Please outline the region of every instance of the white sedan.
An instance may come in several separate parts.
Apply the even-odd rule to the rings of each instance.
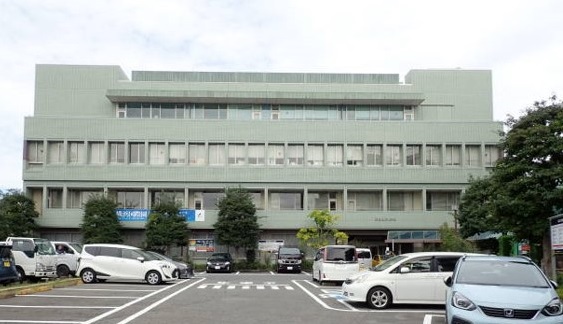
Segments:
[[[366,302],[371,308],[384,309],[394,304],[445,304],[446,288],[443,280],[451,275],[456,263],[459,258],[468,253],[456,252],[418,252],[399,255],[387,260],[368,271],[364,271],[350,277],[342,284],[342,293],[346,300],[357,302]]]

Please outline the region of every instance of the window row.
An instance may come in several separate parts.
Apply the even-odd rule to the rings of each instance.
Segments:
[[[158,103],[128,102],[126,103],[118,103],[116,107],[116,114],[118,118],[148,118],[212,120],[335,120],[360,120],[365,121],[414,120],[414,114],[413,106],[381,105],[374,106],[362,105],[299,105],[243,104],[189,103]]]
[[[27,141],[26,146],[26,159],[30,166],[46,163],[51,164],[128,164],[216,166],[233,165],[249,165],[335,167],[346,165],[351,167],[374,166],[449,166],[492,167],[501,156],[499,148],[494,145],[466,144],[346,144],[330,144],[226,143],[127,142],[121,141],[98,142],[70,141]],[[43,150],[46,144],[48,150]]]
[[[257,209],[262,210],[303,210],[305,205],[310,210],[318,209],[360,211],[452,211],[458,204],[461,191],[456,191],[388,190],[359,191],[347,190],[345,199],[345,191],[322,191],[310,190],[280,191],[248,190]],[[109,189],[106,194],[115,200],[120,208],[138,209],[143,208],[152,208],[165,197],[175,201],[184,208],[203,210],[217,210],[217,203],[225,196],[223,191],[207,191],[190,190],[186,198],[184,190],[155,190],[149,189],[146,197],[143,189]],[[63,198],[64,192],[63,188],[48,188],[47,193],[47,208],[74,208],[81,208],[92,196],[103,194],[103,189],[80,189],[68,188],[66,192],[66,204]],[[37,206],[42,206],[42,188],[30,188],[31,194]]]

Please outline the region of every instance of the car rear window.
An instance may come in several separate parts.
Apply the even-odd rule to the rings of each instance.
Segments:
[[[327,253],[326,260],[329,261],[346,261],[348,262],[357,261],[356,256],[356,249],[353,247],[327,247],[326,252]]]
[[[358,258],[366,259],[370,259],[371,257],[371,253],[368,251],[359,251],[358,254]]]

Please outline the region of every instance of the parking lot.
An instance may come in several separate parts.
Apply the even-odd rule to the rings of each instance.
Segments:
[[[444,322],[443,307],[427,306],[394,307],[383,311],[372,310],[362,303],[348,303],[343,300],[338,285],[319,285],[311,280],[310,274],[241,273],[221,274],[198,273],[194,278],[163,285],[153,286],[137,282],[125,283],[109,282],[58,288],[45,292],[18,296],[0,300],[0,323],[162,323],[212,323],[228,321],[234,323],[298,323],[302,322],[335,324],[347,321],[370,323],[440,324]]]

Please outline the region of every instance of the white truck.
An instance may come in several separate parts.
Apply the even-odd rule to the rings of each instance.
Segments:
[[[5,240],[7,244],[12,246],[12,252],[14,256],[17,271],[18,271],[22,279],[27,279],[33,281],[38,281],[44,278],[52,278],[56,277],[56,268],[57,256],[54,248],[51,242],[45,239],[40,238],[20,237],[9,237]]]
[[[78,265],[78,259],[82,250],[82,244],[77,242],[55,241],[51,241],[56,251],[57,255],[57,261],[56,268],[57,276],[60,277],[75,276]]]

